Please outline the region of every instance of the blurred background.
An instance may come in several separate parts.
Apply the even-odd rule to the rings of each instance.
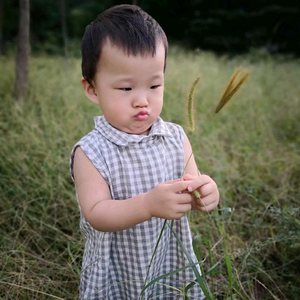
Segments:
[[[254,0],[250,1],[218,0],[163,1],[153,0],[136,0],[127,3],[139,5],[158,21],[168,36],[170,46],[165,79],[163,119],[183,126],[191,142],[196,161],[201,172],[209,175],[217,182],[221,197],[219,208],[210,214],[192,212],[188,214],[193,235],[193,245],[209,290],[207,300],[232,300],[295,300],[300,299],[300,87],[300,14],[299,1]],[[120,1],[68,0],[0,0],[0,300],[60,299],[77,300],[83,250],[85,242],[79,230],[79,214],[74,185],[69,174],[69,159],[72,147],[78,140],[94,128],[93,116],[101,115],[100,109],[87,100],[80,85],[81,73],[80,42],[86,26],[101,12],[112,5],[124,3]],[[215,110],[236,68],[250,73],[247,80],[217,115]],[[194,104],[195,132],[189,131],[186,115],[187,97],[192,84],[198,76],[200,81],[195,90]]]
[[[225,0],[189,0],[185,1],[173,0],[136,0],[131,2],[140,6],[156,19],[164,29],[169,39],[186,47],[198,47],[215,51],[219,53],[235,53],[246,52],[255,47],[261,47],[272,53],[291,53],[300,54],[300,23],[299,2],[292,0],[259,0],[247,1]],[[77,47],[73,47],[73,43],[79,41],[83,34],[85,26],[95,19],[98,13],[113,5],[121,4],[125,2],[115,0],[95,1],[89,0],[85,1],[81,0],[30,0],[30,36],[32,51],[45,51],[51,54],[61,54],[66,38],[69,47],[73,54],[80,55]],[[3,54],[15,44],[18,32],[19,0],[1,0],[0,50]]]

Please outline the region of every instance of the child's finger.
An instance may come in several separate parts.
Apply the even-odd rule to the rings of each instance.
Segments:
[[[209,176],[205,175],[201,175],[192,180],[188,187],[188,191],[193,191],[209,183],[213,183],[216,184],[214,182]]]
[[[183,192],[185,189],[186,191],[189,184],[189,182],[180,180],[173,182],[172,186],[171,184],[172,190],[172,191],[176,193]]]
[[[200,195],[203,197],[207,196],[214,192],[216,189],[215,185],[211,183],[207,183],[209,184],[205,184],[200,187]]]
[[[205,206],[197,206],[197,209],[202,212],[209,212],[216,208],[217,204],[213,203],[212,204]]]
[[[193,176],[189,174],[184,174],[182,178],[185,182],[187,180],[191,180],[195,179],[196,176]]]
[[[180,181],[180,179],[176,179],[174,180],[170,180],[163,183],[167,184],[172,184],[176,182]]]
[[[180,194],[176,194],[173,198],[175,202],[176,200],[176,203],[181,204],[187,204],[192,202],[193,200],[193,199],[190,193],[178,193]]]
[[[195,199],[195,202],[197,206],[204,207],[209,206],[214,203],[216,202],[216,196],[213,194],[211,194],[207,196],[199,199]]]

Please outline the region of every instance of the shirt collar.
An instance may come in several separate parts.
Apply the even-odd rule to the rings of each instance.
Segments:
[[[168,128],[166,124],[159,116],[152,126],[148,135],[141,135],[129,134],[121,131],[112,126],[110,123],[108,123],[104,116],[98,116],[94,118],[95,122],[95,129],[107,139],[111,142],[120,146],[127,146],[131,144],[134,144],[142,142],[146,142],[150,140],[155,136],[171,136],[171,133]]]

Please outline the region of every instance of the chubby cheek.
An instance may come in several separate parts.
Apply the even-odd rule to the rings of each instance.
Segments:
[[[155,114],[158,116],[156,117],[160,116],[162,109],[162,104],[159,108],[158,106],[155,112]]]
[[[159,94],[156,98],[157,99],[154,99],[152,103],[153,103],[153,112],[154,110],[159,116],[162,110],[163,104],[163,96]]]
[[[99,94],[99,100],[100,106],[102,109],[103,110],[109,111],[113,111],[117,109],[122,105],[122,101],[118,101],[119,98],[117,93],[111,92],[107,92]]]
[[[156,114],[159,116],[161,113],[163,105],[163,102],[161,102],[156,108]]]

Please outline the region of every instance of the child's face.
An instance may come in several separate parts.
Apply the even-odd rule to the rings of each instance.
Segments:
[[[148,134],[150,128],[159,116],[161,112],[163,103],[164,76],[165,50],[162,43],[157,45],[156,54],[153,58],[151,55],[145,57],[139,56],[128,56],[120,49],[107,42],[103,48],[94,80],[94,87],[86,88],[84,87],[86,94],[92,101],[100,106],[104,115],[109,123],[116,128],[124,132],[132,134]],[[91,89],[94,89],[91,95]]]

